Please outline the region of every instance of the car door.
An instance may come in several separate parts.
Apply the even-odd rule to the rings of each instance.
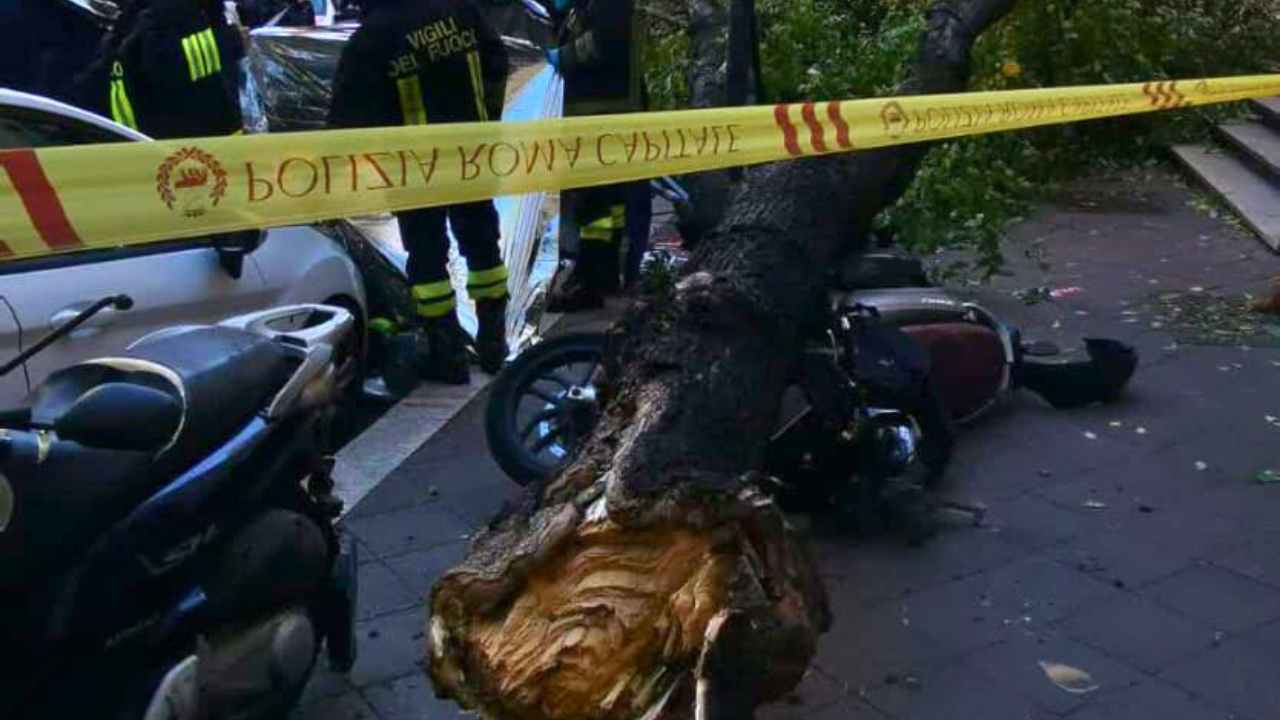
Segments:
[[[250,259],[237,278],[225,269],[211,238],[162,242],[121,248],[88,250],[0,263],[0,294],[10,301],[27,344],[35,341],[105,296],[125,294],[132,298],[134,307],[126,312],[107,309],[27,363],[32,381],[37,383],[54,370],[91,357],[118,353],[142,334],[173,325],[207,323],[262,306],[267,293],[260,271]],[[130,138],[106,121],[75,118],[76,111],[50,102],[47,108],[0,104],[0,149],[124,141]],[[0,212],[23,213],[7,173],[0,171]],[[0,357],[17,352],[15,337],[1,336]],[[0,395],[0,408],[13,398]]]

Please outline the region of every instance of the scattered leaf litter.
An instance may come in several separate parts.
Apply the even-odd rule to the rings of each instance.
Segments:
[[[1066,692],[1074,694],[1086,694],[1096,691],[1100,687],[1088,672],[1078,668],[1060,663],[1041,660],[1039,664],[1041,668],[1050,681]]]

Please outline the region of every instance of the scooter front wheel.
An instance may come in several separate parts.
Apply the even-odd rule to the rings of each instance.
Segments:
[[[492,386],[486,412],[486,435],[491,454],[507,475],[521,485],[551,477],[572,458],[595,424],[597,405],[594,377],[604,355],[605,335],[593,333],[568,334],[545,341],[528,350],[503,369]]]

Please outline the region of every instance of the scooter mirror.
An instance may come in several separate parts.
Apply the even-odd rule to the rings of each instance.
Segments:
[[[88,447],[111,450],[146,452],[156,452],[166,447],[173,439],[181,424],[183,409],[179,401],[170,394],[149,387],[127,383],[115,382],[98,385],[81,395],[52,425],[60,439],[69,440]]]

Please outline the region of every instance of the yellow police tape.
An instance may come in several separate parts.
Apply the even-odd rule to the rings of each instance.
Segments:
[[[286,225],[532,192],[558,190],[819,155],[1240,100],[1280,94],[1280,74],[1120,85],[973,93],[576,118],[520,123],[483,123],[259,135],[145,143],[128,143],[0,152],[0,258],[22,258],[89,248],[122,246],[250,228]]]

